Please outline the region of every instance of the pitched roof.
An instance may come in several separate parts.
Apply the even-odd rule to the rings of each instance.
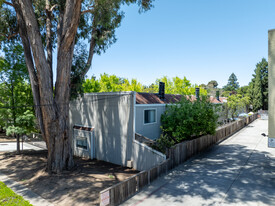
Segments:
[[[211,96],[210,97],[211,104],[212,103],[216,104],[221,103],[226,103],[227,101],[227,97],[219,97],[219,100],[216,99],[218,98]]]
[[[153,93],[136,93],[136,104],[166,104],[175,103],[180,101],[182,97],[182,95],[169,94],[165,94],[165,98],[164,99],[160,99],[158,95],[159,94]]]
[[[171,104],[179,102],[183,96],[184,95],[169,94],[165,94],[165,98],[164,99],[160,99],[158,94],[156,93],[136,93],[136,104]],[[210,100],[213,104],[224,103],[227,98],[223,97],[220,97],[218,101],[214,96],[213,98],[211,95]],[[197,100],[193,94],[191,97],[191,101]]]

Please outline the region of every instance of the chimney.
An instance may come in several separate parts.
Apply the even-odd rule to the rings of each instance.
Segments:
[[[165,83],[163,82],[159,82],[159,98],[161,99],[165,99]]]
[[[220,92],[218,91],[216,91],[216,98],[219,102],[220,101],[219,96]]]
[[[197,99],[199,99],[200,93],[199,95],[200,91],[200,88],[196,88],[195,91],[196,100]]]

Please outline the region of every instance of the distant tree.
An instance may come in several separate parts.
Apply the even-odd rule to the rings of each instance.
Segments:
[[[165,93],[168,94],[195,95],[195,88],[198,87],[200,88],[200,94],[206,96],[207,94],[207,90],[197,85],[192,85],[186,77],[182,78],[178,77],[175,77],[171,79],[165,76],[156,80],[157,81],[149,86],[144,86],[139,82],[135,79],[127,80],[129,79],[119,77],[115,75],[109,75],[105,73],[100,75],[100,78],[97,80],[94,76],[90,79],[86,79],[82,85],[82,89],[84,93],[101,92],[109,92],[130,91],[141,92],[154,93],[158,93],[159,82],[165,82]]]
[[[249,98],[248,96],[242,97],[241,95],[237,94],[236,95],[232,95],[228,97],[227,102],[227,107],[229,110],[231,114],[232,119],[236,118],[238,115],[238,111],[246,108],[246,104],[247,106],[249,103]]]
[[[212,81],[208,82],[207,87],[213,88],[217,88],[218,84],[216,80],[210,80]]]
[[[260,109],[267,110],[268,108],[268,63],[264,57],[260,62],[256,64],[255,74],[253,74],[253,77],[249,85],[249,93],[250,97],[253,107],[253,111],[257,111]]]
[[[7,44],[3,49],[6,58],[1,57],[0,68],[0,127],[5,129],[7,135],[12,135],[17,138],[17,151],[19,154],[19,135],[26,134],[36,130],[34,111],[32,107],[30,107],[33,103],[31,87],[29,81],[28,74],[23,53],[23,49],[19,42],[11,44]]]
[[[192,85],[190,81],[185,77],[181,78],[176,76],[171,79],[166,76],[163,77],[156,80],[156,85],[158,85],[160,81],[165,83],[165,93],[168,94],[172,94],[189,95],[195,95],[195,88],[200,86],[196,85]],[[205,88],[200,87],[200,94],[203,95],[207,95],[207,92]]]
[[[227,85],[223,87],[225,88],[222,88],[226,91],[235,91],[239,88],[239,84],[237,80],[238,80],[235,74],[233,72],[229,77]]]
[[[201,84],[198,86],[204,89],[208,88],[207,87],[207,85],[203,84]]]
[[[122,85],[122,91],[129,91],[142,92],[144,90],[144,86],[139,82],[135,79],[132,79],[130,82],[128,79],[124,79],[124,83]]]
[[[249,86],[241,86],[243,87],[239,87],[237,90],[237,94],[239,94],[243,96],[248,96],[249,94]]]
[[[85,93],[89,93],[100,92],[101,89],[99,81],[97,80],[95,76],[94,75],[91,79],[87,79],[83,82],[82,86],[83,88],[83,92]]]
[[[160,87],[156,84],[153,83],[148,86],[144,86],[143,91],[143,92],[148,93],[157,93],[158,91],[158,87]]]
[[[142,92],[144,89],[143,85],[135,79],[130,80],[116,76],[117,75],[109,75],[105,73],[101,74],[99,80],[97,80],[94,76],[90,79],[86,79],[82,85],[82,88],[84,93],[103,92],[114,92],[127,91],[131,91]]]

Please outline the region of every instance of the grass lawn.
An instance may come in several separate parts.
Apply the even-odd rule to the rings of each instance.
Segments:
[[[16,194],[2,182],[0,182],[0,205],[15,206],[31,206],[31,204],[27,201],[23,199],[24,198]]]

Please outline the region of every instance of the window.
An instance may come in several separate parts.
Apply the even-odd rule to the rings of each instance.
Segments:
[[[88,147],[87,138],[83,137],[77,137],[76,142],[76,147],[82,148],[83,149],[87,149]]]
[[[144,124],[155,123],[156,121],[156,111],[155,109],[151,109],[149,110],[144,110]]]

